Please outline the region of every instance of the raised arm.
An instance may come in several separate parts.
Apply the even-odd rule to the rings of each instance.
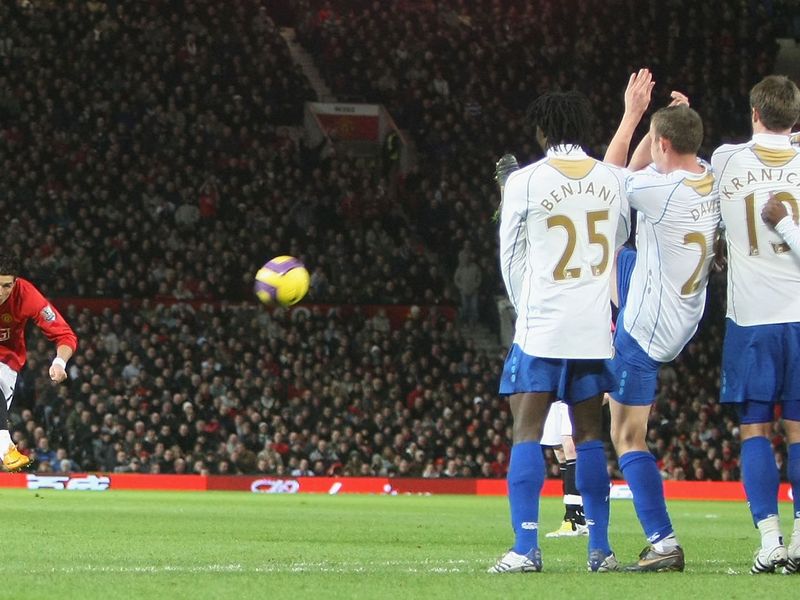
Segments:
[[[649,105],[653,86],[652,75],[648,69],[644,68],[631,75],[624,94],[625,110],[619,125],[609,145],[603,161],[621,167],[626,166],[631,139],[644,113]]]

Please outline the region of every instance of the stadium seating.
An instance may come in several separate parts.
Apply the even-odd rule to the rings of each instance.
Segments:
[[[644,63],[654,69],[662,102],[673,87],[687,92],[706,121],[705,150],[747,134],[745,91],[754,79],[771,70],[776,50],[770,25],[759,3],[649,1],[645,10],[628,1],[397,2],[388,4],[352,0],[331,11],[316,2],[287,2],[298,32],[335,94],[344,100],[383,102],[417,145],[420,164],[402,180],[399,201],[390,201],[381,178],[365,160],[337,154],[330,145],[310,148],[283,127],[300,124],[302,101],[316,98],[268,15],[255,0],[190,0],[170,3],[3,3],[0,84],[0,209],[10,216],[5,230],[13,250],[24,257],[25,273],[52,297],[128,298],[143,308],[70,313],[82,342],[68,388],[52,388],[39,376],[51,351],[36,333],[31,342],[31,366],[21,377],[13,433],[30,452],[45,436],[57,456],[50,468],[178,472],[325,473],[503,477],[509,452],[508,408],[495,392],[502,357],[481,355],[445,320],[387,330],[384,323],[320,314],[297,322],[238,305],[251,295],[251,274],[267,257],[286,253],[300,256],[312,269],[311,301],[325,303],[453,304],[452,276],[463,248],[473,251],[483,270],[481,315],[487,320],[493,295],[503,292],[495,264],[493,162],[508,150],[525,163],[537,156],[523,122],[527,101],[545,89],[576,85],[590,96],[597,116],[591,149],[601,153],[622,108],[621,91],[628,71]],[[663,375],[649,436],[665,478],[737,479],[738,435],[733,419],[716,403],[722,309],[718,282],[714,282],[706,321],[692,345]],[[564,22],[584,22],[581,44],[562,44]],[[171,307],[175,300],[209,301],[208,308]],[[713,19],[721,25],[711,31],[695,26]]]

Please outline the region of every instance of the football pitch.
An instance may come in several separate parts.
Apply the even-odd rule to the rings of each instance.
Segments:
[[[687,571],[682,574],[586,573],[586,539],[542,539],[545,572],[538,574],[492,576],[484,572],[512,541],[505,499],[468,496],[369,496],[281,495],[220,492],[93,492],[1,490],[5,533],[0,560],[0,580],[5,598],[175,598],[498,598],[521,597],[562,598],[732,598],[791,597],[797,594],[800,575],[748,575],[750,560],[759,540],[743,502],[671,502],[671,515],[687,555]],[[612,501],[612,545],[622,563],[632,562],[645,544],[630,501]],[[558,498],[542,501],[541,527],[546,531],[558,526],[563,509]],[[791,506],[781,505],[785,535],[790,532]]]

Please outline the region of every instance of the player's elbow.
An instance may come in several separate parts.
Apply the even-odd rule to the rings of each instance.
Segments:
[[[77,350],[78,342],[77,336],[73,333],[74,334],[59,336],[56,340],[56,347],[64,346],[68,347],[73,353]]]

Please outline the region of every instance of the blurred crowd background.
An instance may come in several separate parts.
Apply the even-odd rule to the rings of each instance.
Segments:
[[[313,1],[305,0],[37,1],[0,3],[0,209],[5,215],[5,245],[23,259],[24,273],[61,307],[81,340],[66,386],[52,387],[45,374],[53,351],[36,330],[30,336],[30,363],[20,376],[12,417],[13,436],[21,451],[35,453],[41,472],[260,473],[282,475],[376,475],[438,477],[504,477],[509,455],[511,414],[496,391],[504,351],[477,345],[471,331],[478,326],[498,333],[496,297],[504,293],[496,264],[494,161],[511,151],[525,164],[541,156],[525,121],[526,107],[540,92],[576,88],[590,97],[595,114],[590,151],[601,156],[622,112],[622,93],[629,73],[645,65],[655,73],[654,105],[665,105],[673,88],[685,92],[705,121],[704,155],[719,144],[749,137],[748,89],[775,67],[778,35],[791,35],[787,7],[778,2],[743,0],[571,0]],[[724,273],[713,276],[706,318],[684,353],[663,370],[647,439],[665,479],[738,480],[738,428],[717,398],[724,311]],[[280,28],[290,26],[338,101],[382,103],[416,148],[417,159],[407,173],[392,172],[379,160],[347,153],[330,138],[314,145],[288,132],[302,124],[303,105],[318,95],[290,53]],[[302,309],[267,311],[252,299],[252,275],[264,260],[283,253],[300,257],[312,273],[311,291]],[[786,445],[775,430],[776,457],[784,465]],[[612,449],[608,468],[618,476]]]

